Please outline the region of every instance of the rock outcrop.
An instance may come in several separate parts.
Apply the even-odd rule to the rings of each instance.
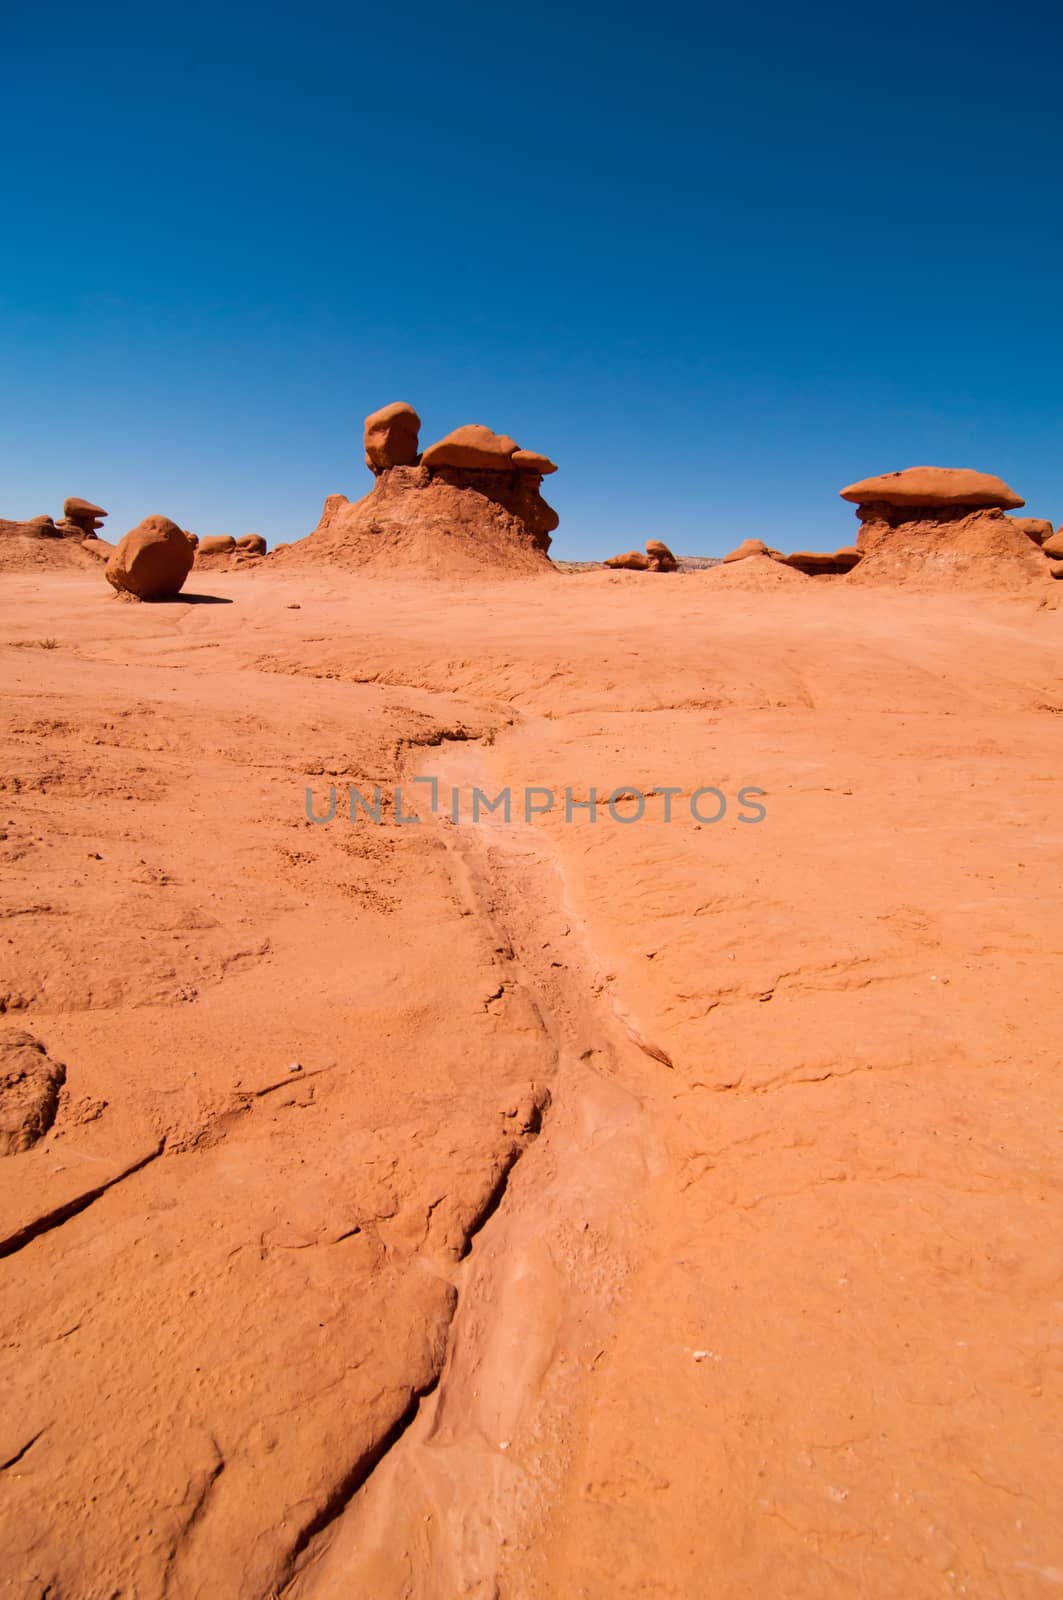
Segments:
[[[1022,517],[1012,517],[1008,519],[1039,547],[1043,547],[1047,540],[1053,536],[1053,527],[1051,522],[1045,519]]]
[[[267,549],[267,543],[264,537],[255,533],[248,533],[236,539],[235,544],[237,551],[250,556],[265,556]]]
[[[636,550],[621,553],[605,561],[604,566],[614,569],[661,572],[670,573],[678,570],[678,562],[671,550],[662,540],[647,540],[644,554]]]
[[[552,571],[547,554],[559,517],[539,494],[543,476],[557,469],[545,455],[520,448],[515,440],[476,423],[458,428],[417,455],[419,420],[411,406],[397,402],[371,415],[365,422],[366,461],[377,479],[371,492],[357,502],[338,494],[327,497],[318,526],[305,540],[274,550],[269,559],[292,565],[333,564],[380,574],[415,571],[426,576],[443,577],[487,571],[518,575]]]
[[[651,567],[651,562],[649,556],[637,550],[630,550],[605,560],[604,565],[610,569],[625,570],[648,571]]]
[[[1047,570],[1037,543],[1017,520],[1004,513],[1025,503],[1001,478],[965,469],[920,467],[870,478],[840,491],[842,497],[855,504],[861,525],[856,546],[862,558],[849,580],[856,583],[908,584],[926,588],[951,587],[1013,589],[1044,582]]]
[[[769,547],[761,540],[749,537],[722,558],[725,563],[729,563],[745,560],[756,555],[767,556],[773,559],[781,559],[781,553]]]
[[[364,440],[366,464],[375,475],[399,466],[412,466],[418,464],[418,446],[420,419],[415,410],[404,402],[395,402],[373,413],[364,420]]]
[[[64,535],[71,537],[93,538],[97,537],[108,514],[102,507],[76,497],[71,497],[64,501],[63,518],[57,526]]]
[[[1059,530],[1047,537],[1041,545],[1042,553],[1049,558],[1056,559],[1063,558],[1063,525]]]
[[[661,540],[647,540],[645,548],[650,559],[653,570],[666,573],[675,572],[678,566],[677,560],[670,548]]]
[[[161,515],[153,515],[146,518],[122,539],[107,561],[105,572],[108,581],[116,591],[147,601],[169,598],[179,593],[193,565],[195,552],[184,532],[173,522]]]
[[[195,551],[196,559],[220,556],[230,556],[236,551],[236,539],[231,536],[213,536],[200,539]]]
[[[60,1091],[65,1081],[65,1067],[50,1058],[43,1044],[27,1032],[7,1033],[0,1041],[0,1157],[13,1155],[28,1149],[48,1131],[55,1119]]]
[[[785,565],[809,576],[837,576],[851,571],[862,558],[862,552],[855,546],[847,546],[830,553],[800,551],[777,558]]]

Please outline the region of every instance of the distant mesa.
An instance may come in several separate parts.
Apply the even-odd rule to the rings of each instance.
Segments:
[[[678,567],[677,559],[666,544],[659,540],[647,540],[645,554],[636,550],[628,551],[607,559],[604,563],[606,567],[618,570],[629,570],[663,572],[668,573],[677,571]]]
[[[317,527],[304,539],[273,551],[269,559],[288,565],[336,565],[376,574],[411,572],[440,578],[488,572],[511,576],[545,574],[554,570],[547,553],[559,518],[539,493],[543,477],[557,468],[547,456],[520,447],[516,440],[480,424],[464,424],[419,453],[420,417],[407,402],[395,402],[367,416],[364,427],[365,460],[377,480],[369,493],[354,503],[343,495],[328,495]]]
[[[150,515],[123,537],[109,557],[105,570],[106,579],[118,593],[146,601],[168,599],[179,593],[193,565],[195,552],[184,532],[173,522],[161,515]]]

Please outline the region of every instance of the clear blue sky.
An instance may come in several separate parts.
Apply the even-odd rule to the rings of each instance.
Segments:
[[[847,543],[857,525],[836,489],[869,473],[926,462],[996,471],[1027,497],[1029,513],[1063,520],[1063,7],[1051,4],[671,5],[340,4],[176,6],[0,0],[4,95],[0,517],[56,513],[68,493],[109,508],[111,538],[155,510],[202,534],[262,532],[273,542],[309,532],[328,492],[365,493],[360,419],[383,402],[405,398],[423,415],[422,444],[466,421],[482,421],[561,464],[547,491],[562,518],[553,553],[593,559],[659,536],[683,552],[715,554],[754,534],[787,548]]]

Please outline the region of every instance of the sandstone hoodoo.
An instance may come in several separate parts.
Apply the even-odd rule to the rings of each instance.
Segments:
[[[196,559],[232,555],[236,548],[236,541],[233,536],[213,536],[200,539],[196,548]]]
[[[173,522],[161,515],[153,515],[146,518],[123,538],[108,559],[105,571],[106,579],[118,593],[149,601],[169,598],[179,593],[193,565],[195,552],[184,532]]]
[[[264,537],[255,533],[248,533],[236,539],[235,544],[237,551],[249,556],[262,556],[266,554],[267,544]]]
[[[647,540],[645,548],[653,569],[659,572],[675,572],[678,566],[676,558],[671,550],[662,540]]]
[[[913,584],[922,587],[1019,588],[1044,582],[1048,573],[1036,543],[1018,522],[1004,513],[1024,506],[1024,500],[999,477],[969,469],[917,467],[865,479],[840,490],[841,498],[854,503],[861,525],[856,547],[862,557],[850,580],[859,583]]]
[[[327,496],[318,526],[307,538],[274,553],[269,560],[295,565],[332,564],[378,574],[410,572],[438,578],[493,570],[500,575],[528,575],[553,571],[547,554],[559,517],[539,494],[543,477],[557,469],[547,456],[520,447],[515,439],[477,423],[460,427],[418,454],[420,418],[409,404],[395,402],[365,419],[365,456],[377,482],[367,496],[353,503],[342,495]]]
[[[93,538],[97,537],[108,514],[103,508],[80,498],[72,497],[65,500],[63,510],[63,518],[58,525],[61,532],[73,537]]]

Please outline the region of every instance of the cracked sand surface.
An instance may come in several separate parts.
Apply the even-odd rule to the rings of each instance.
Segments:
[[[1046,1596],[1059,1590],[1063,1525],[1053,1468],[1061,1453],[1058,956],[1063,892],[1063,723],[1054,711],[1059,609],[1034,599],[847,591],[817,583],[766,595],[715,594],[697,573],[638,587],[607,574],[454,588],[264,570],[209,578],[231,605],[111,606],[91,574],[5,580],[0,865],[0,1031],[32,1033],[68,1069],[53,1127],[30,1149],[0,1160],[0,1212],[16,1245],[4,1261],[0,1522],[4,1590],[21,1600],[103,1596],[565,1596]],[[307,823],[303,789],[394,784],[421,771],[452,784],[591,786],[765,788],[763,824],[665,822],[660,792],[637,825],[536,818],[530,825]]]

